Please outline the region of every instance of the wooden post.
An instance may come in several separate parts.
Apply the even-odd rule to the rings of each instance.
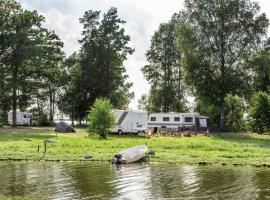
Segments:
[[[46,152],[47,148],[47,141],[44,141],[44,152]]]
[[[40,149],[40,145],[38,145],[38,149],[37,151],[38,153]]]

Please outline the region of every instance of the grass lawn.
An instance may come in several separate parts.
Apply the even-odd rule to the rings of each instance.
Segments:
[[[75,161],[88,160],[83,157],[86,153],[94,156],[91,160],[106,161],[110,159],[112,155],[121,150],[137,145],[146,143],[150,149],[156,151],[156,155],[151,157],[151,161],[180,163],[193,164],[206,163],[213,164],[265,165],[270,166],[270,135],[265,135],[251,134],[227,133],[220,135],[214,135],[209,137],[205,136],[183,137],[172,138],[170,137],[153,137],[149,139],[136,137],[110,135],[107,140],[102,140],[95,138],[87,137],[87,133],[85,129],[77,129],[77,133],[71,134],[58,134],[58,136],[53,132],[53,128],[41,128],[37,127],[33,128],[22,127],[13,129],[14,128],[0,128],[0,160],[14,160],[18,159],[33,160],[44,160]],[[50,139],[58,140],[60,143],[49,143],[46,154],[44,151],[43,140]],[[37,151],[40,144],[40,151]]]

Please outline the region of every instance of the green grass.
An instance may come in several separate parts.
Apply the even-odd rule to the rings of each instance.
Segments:
[[[87,137],[87,133],[85,129],[77,129],[77,133],[71,134],[58,134],[57,138],[52,128],[33,128],[21,127],[16,129],[10,128],[0,128],[0,160],[34,160],[75,161],[87,160],[82,157],[86,154],[94,155],[92,160],[105,161],[110,159],[112,155],[121,150],[137,145],[146,143],[150,149],[156,151],[156,155],[151,157],[151,161],[162,162],[168,162],[192,164],[206,163],[211,164],[227,164],[250,165],[263,165],[270,166],[270,136],[268,135],[229,133],[209,137],[205,136],[183,137],[172,138],[170,137],[151,137],[151,139],[135,137],[110,135],[107,140],[103,140]],[[44,153],[43,140],[52,138],[59,141],[59,143],[50,143],[46,153]],[[41,148],[40,151],[37,151],[39,144]],[[25,139],[31,139],[31,141],[25,141]]]

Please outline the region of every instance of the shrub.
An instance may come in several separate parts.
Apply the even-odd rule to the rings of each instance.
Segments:
[[[241,131],[244,127],[243,114],[244,116],[244,109],[243,100],[237,96],[234,96],[230,94],[225,97],[225,123],[226,127],[234,131]]]
[[[270,129],[270,95],[266,94],[268,93],[261,92],[257,92],[259,93],[256,93],[252,96],[249,107],[249,116],[252,130],[261,134]]]
[[[88,131],[89,133],[93,133],[93,132],[99,135],[103,138],[106,139],[108,133],[115,123],[115,117],[113,111],[113,107],[109,100],[105,99],[97,99],[94,104],[90,109],[88,116],[88,120],[89,124]]]
[[[49,122],[47,114],[42,111],[40,111],[38,117],[38,124],[41,126],[49,126],[50,124],[50,122]]]

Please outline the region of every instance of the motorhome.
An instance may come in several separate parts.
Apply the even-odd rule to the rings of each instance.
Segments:
[[[208,117],[200,115],[199,113],[175,113],[171,112],[173,113],[151,113],[148,117],[148,128],[171,128],[188,127],[208,128],[208,123],[207,121]]]
[[[148,127],[147,126],[147,119],[148,117],[147,112],[142,111],[122,110],[114,110],[115,115],[116,119],[116,124],[114,128],[112,130],[113,133],[117,133],[121,135],[121,134],[126,133],[135,133],[146,132]]]
[[[16,122],[17,125],[33,125],[33,117],[32,113],[24,112],[17,111],[16,114],[17,121]],[[14,112],[10,111],[8,113],[8,123],[9,125],[13,125],[13,113]]]

